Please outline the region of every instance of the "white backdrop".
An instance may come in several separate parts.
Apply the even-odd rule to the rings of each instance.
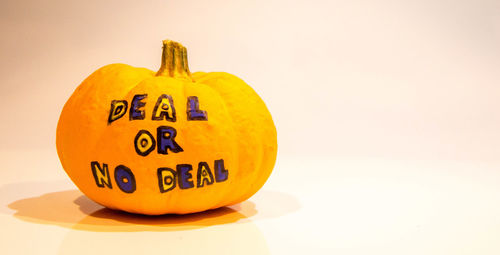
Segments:
[[[280,155],[364,155],[419,158],[448,158],[495,159],[500,150],[500,117],[497,113],[500,75],[500,5],[497,1],[340,1],[215,1],[56,1],[4,1],[1,11],[0,71],[2,99],[0,103],[0,112],[6,124],[2,125],[2,148],[54,148],[56,122],[63,104],[77,85],[94,70],[106,64],[119,62],[155,70],[159,67],[161,40],[167,38],[179,41],[188,48],[191,70],[230,72],[244,79],[263,97],[273,115],[278,129]]]
[[[10,205],[7,215],[14,214],[13,201],[50,192],[57,187],[72,187],[59,164],[55,150],[55,129],[63,104],[82,80],[99,67],[116,62],[158,70],[160,62],[161,39],[172,39],[187,46],[191,71],[225,71],[239,76],[252,86],[265,101],[273,116],[278,131],[279,153],[276,170],[254,203],[262,216],[273,202],[266,189],[277,190],[297,199],[300,209],[280,218],[262,220],[252,218],[260,228],[272,253],[310,251],[310,247],[343,253],[400,254],[405,248],[412,247],[415,254],[467,254],[484,248],[480,254],[498,254],[498,217],[500,197],[497,187],[500,145],[500,2],[495,0],[352,1],[274,0],[238,1],[62,1],[7,1],[0,3],[0,98],[2,169],[3,191],[0,200]],[[16,244],[16,235],[31,233],[34,246],[17,245],[25,249],[52,251],[58,247],[71,250],[79,241],[58,243],[58,235],[65,239],[96,241],[94,233],[65,231],[48,227],[37,230],[5,216],[0,220],[13,231],[5,245]],[[24,183],[24,182],[57,179],[61,185]],[[224,231],[222,227],[214,233],[234,236],[233,230]],[[41,236],[54,236],[52,241],[35,241]],[[33,188],[26,194],[14,187],[29,187]]]

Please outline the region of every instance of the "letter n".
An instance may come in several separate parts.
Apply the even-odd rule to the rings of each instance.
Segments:
[[[102,188],[106,186],[111,189],[112,187],[108,166],[108,165],[103,163],[102,168],[97,161],[92,161],[91,164],[92,173],[94,177],[97,186]]]

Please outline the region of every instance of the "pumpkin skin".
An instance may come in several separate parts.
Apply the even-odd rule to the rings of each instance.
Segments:
[[[180,214],[198,212],[238,203],[249,198],[261,188],[270,175],[275,163],[277,151],[277,134],[272,118],[265,104],[250,86],[236,76],[221,72],[191,74],[187,66],[187,56],[185,48],[178,43],[166,40],[163,47],[162,66],[157,73],[144,68],[137,68],[122,64],[107,65],[94,72],[79,85],[64,106],[57,126],[56,143],[59,158],[66,173],[83,193],[96,202],[109,208],[135,213],[154,215],[171,213]],[[140,130],[148,130],[156,140],[157,128],[161,126],[167,126],[176,129],[175,141],[183,150],[176,153],[171,150],[164,154],[157,153],[156,147],[146,156],[138,155],[134,139]],[[182,189],[178,171],[175,188],[161,193],[157,168],[169,168],[173,170],[180,164],[192,165],[192,181],[195,187]],[[130,119],[130,112],[108,124],[112,100],[125,100],[130,108],[135,95],[147,94],[140,109],[144,114],[144,119]],[[199,188],[197,170],[201,162],[206,162],[210,172],[215,176],[215,160],[223,160],[228,179],[220,182],[204,183]],[[156,101],[164,94],[171,96],[175,110],[176,121],[152,120]],[[132,193],[123,192],[114,178],[116,167],[121,165],[125,166],[133,173],[135,189]],[[187,120],[188,97],[198,97],[199,109],[206,112],[207,120]],[[99,187],[91,169],[91,162],[98,162],[101,169],[107,166],[111,189],[107,186]]]

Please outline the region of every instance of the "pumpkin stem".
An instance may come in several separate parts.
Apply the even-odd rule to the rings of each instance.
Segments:
[[[191,74],[189,70],[187,56],[187,52],[186,48],[179,43],[169,40],[163,40],[163,47],[161,64],[160,68],[156,74],[156,76],[161,76],[177,78],[184,78],[192,80]]]

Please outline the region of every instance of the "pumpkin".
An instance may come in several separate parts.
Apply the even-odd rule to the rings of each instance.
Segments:
[[[122,64],[111,64],[98,69],[79,85],[64,106],[57,126],[56,143],[58,155],[65,171],[78,188],[88,197],[106,207],[139,214],[155,215],[171,213],[180,214],[198,212],[238,203],[249,198],[262,187],[270,175],[275,163],[277,151],[277,134],[272,118],[265,104],[252,88],[236,76],[222,72],[198,72],[191,74],[188,67],[186,48],[176,42],[164,40],[161,66],[158,72]]]

